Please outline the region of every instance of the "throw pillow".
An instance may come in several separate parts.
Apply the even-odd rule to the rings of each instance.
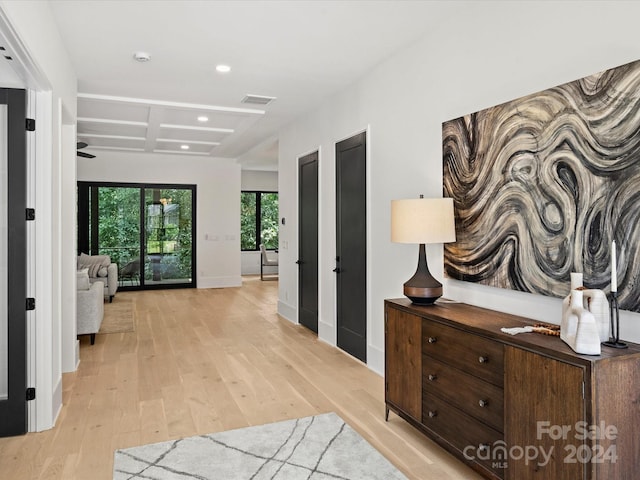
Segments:
[[[77,290],[89,290],[90,288],[90,284],[88,272],[88,269],[82,269],[77,271]]]
[[[78,259],[78,268],[82,269],[86,267],[89,271],[89,277],[95,278],[99,276],[99,271],[101,267],[108,267],[111,262],[110,260],[110,256],[106,255],[94,255],[90,256],[82,252]]]

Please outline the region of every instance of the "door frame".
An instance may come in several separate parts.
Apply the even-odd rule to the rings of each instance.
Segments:
[[[51,262],[35,261],[39,258],[50,258],[54,237],[52,230],[54,212],[52,207],[53,189],[52,181],[54,152],[52,148],[54,136],[62,126],[62,109],[74,110],[59,98],[55,102],[51,83],[37,63],[0,4],[0,39],[5,47],[12,52],[12,65],[28,93],[27,117],[36,119],[36,133],[27,136],[27,184],[28,206],[36,208],[36,220],[28,224],[27,247],[27,296],[37,298],[37,310],[27,312],[28,385],[36,388],[36,398],[28,403],[28,432],[52,429],[62,406],[62,379],[59,360],[53,353],[62,346],[54,335],[56,327],[62,322],[54,300],[52,287],[54,270]]]
[[[332,142],[333,160],[333,165],[332,169],[334,186],[333,199],[333,222],[334,236],[332,244],[332,258],[336,259],[337,233],[335,229],[337,222],[337,202],[336,198],[337,184],[336,174],[337,170],[337,164],[335,154],[337,144],[362,133],[366,136],[365,150],[366,160],[365,178],[366,198],[366,205],[370,208],[372,199],[372,176],[373,166],[371,125],[367,123],[365,127],[354,130],[343,136],[334,138]],[[372,276],[373,268],[371,251],[372,241],[372,209],[367,207],[366,212],[366,306],[366,365],[384,365],[384,350],[374,348],[371,343],[372,325],[371,315],[372,309]],[[334,285],[333,291],[334,295],[333,304],[334,316],[333,344],[337,346],[338,328],[337,318],[338,306],[338,292],[336,275],[332,273]]]

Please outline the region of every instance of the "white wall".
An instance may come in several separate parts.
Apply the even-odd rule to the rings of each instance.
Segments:
[[[287,216],[287,225],[281,228],[279,312],[294,322],[297,318],[297,183],[297,157],[320,146],[319,170],[320,184],[320,273],[319,338],[335,345],[335,278],[332,272],[335,249],[335,142],[369,126],[369,251],[368,366],[379,373],[384,371],[383,298],[402,296],[402,284],[413,274],[417,260],[417,246],[392,244],[389,237],[389,208],[391,199],[442,195],[441,125],[444,121],[635,60],[640,59],[640,34],[635,24],[640,14],[640,2],[498,2],[433,2],[444,18],[438,29],[429,31],[421,41],[391,57],[360,81],[344,90],[317,110],[299,119],[281,131],[279,142],[279,184],[281,216]],[[556,323],[560,322],[561,302],[557,299],[448,280],[444,280],[445,296],[478,305]],[[623,312],[621,327],[624,339],[640,342],[640,315]],[[443,279],[442,247],[429,246],[427,251],[432,274]]]
[[[231,159],[123,152],[104,152],[98,153],[95,159],[78,159],[78,181],[85,181],[196,184],[197,188],[196,216],[197,288],[215,288],[241,285],[240,254],[240,196],[241,174],[240,167]]]
[[[241,190],[267,191],[278,191],[278,172],[247,170],[242,170],[241,186]],[[260,252],[246,252],[241,252],[241,271],[242,275],[254,275],[260,273]],[[271,267],[269,272],[272,272],[275,267]]]
[[[26,47],[26,52],[35,64],[37,72],[30,72],[42,83],[41,88],[51,87],[54,91],[56,96],[60,98],[75,120],[76,113],[77,79],[73,68],[59,34],[58,29],[49,5],[49,1],[43,0],[34,0],[26,2],[0,0],[0,9],[9,21],[14,32]],[[17,61],[24,63],[27,59],[20,57]]]
[[[276,172],[250,170],[242,170],[241,175],[241,189],[244,190],[267,191],[278,191],[278,173]]]
[[[43,430],[53,426],[62,405],[62,357],[70,353],[62,350],[62,336],[68,322],[75,322],[75,318],[62,318],[62,312],[72,311],[75,294],[62,294],[74,286],[74,273],[63,267],[62,261],[73,249],[73,245],[66,245],[64,232],[75,230],[75,220],[62,188],[62,179],[71,168],[73,156],[63,158],[62,139],[62,124],[76,125],[76,111],[77,79],[59,34],[48,1],[36,1],[27,2],[0,1],[0,21],[5,36],[10,38],[15,61],[25,73],[25,85],[36,91],[37,105],[29,107],[36,111],[35,170],[29,170],[29,194],[36,212],[34,248],[29,253],[29,264],[33,266],[30,276],[35,279],[35,285],[30,293],[37,301],[34,332],[29,341],[30,357],[35,365],[29,364],[30,377],[28,382],[37,389],[35,413],[29,416],[29,430]]]
[[[75,124],[62,124],[61,137],[62,163],[60,167],[60,223],[64,225],[70,225],[74,227],[61,229],[61,244],[67,246],[61,251],[60,262],[61,275],[65,278],[74,277],[77,269],[77,237],[75,225],[77,221],[76,168],[76,128]],[[72,288],[61,288],[61,313],[62,320],[61,331],[62,371],[67,372],[75,371],[79,362],[79,342],[77,337],[76,304],[76,290]]]

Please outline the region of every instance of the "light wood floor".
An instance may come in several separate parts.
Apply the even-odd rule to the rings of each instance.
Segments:
[[[113,302],[128,296],[135,300],[136,332],[98,335],[93,347],[87,338],[81,338],[79,370],[63,377],[63,408],[54,430],[17,437],[0,439],[0,478],[8,480],[35,479],[111,479],[114,449],[295,418],[333,411],[338,414],[411,479],[480,479],[477,475],[395,415],[385,422],[383,379],[349,356],[317,339],[310,331],[281,318],[276,314],[277,282],[264,282],[252,277],[246,278],[242,288],[132,292],[119,292]]]

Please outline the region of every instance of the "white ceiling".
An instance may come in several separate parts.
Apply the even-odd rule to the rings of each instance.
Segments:
[[[23,88],[23,82],[14,70],[11,64],[11,60],[6,59],[5,55],[6,53],[0,51],[0,85],[7,88]]]
[[[78,78],[78,140],[90,144],[84,151],[98,156],[103,149],[183,153],[206,156],[240,158],[246,168],[277,169],[277,131],[307,111],[317,107],[330,96],[357,80],[390,55],[426,34],[435,18],[432,12],[445,2],[415,1],[249,1],[53,0],[50,4]],[[248,94],[276,97],[269,105],[253,105],[240,102]],[[134,61],[133,53],[146,51],[152,59],[144,64]],[[231,66],[231,73],[221,75],[214,70],[219,63]],[[197,122],[196,117],[203,114],[210,118],[206,123]]]

